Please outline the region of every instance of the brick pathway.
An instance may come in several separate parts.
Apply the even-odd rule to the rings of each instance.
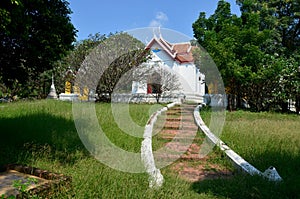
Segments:
[[[157,137],[157,139],[165,143],[164,148],[154,152],[155,160],[158,166],[171,164],[170,168],[174,174],[186,180],[193,182],[209,178],[229,177],[233,174],[227,169],[225,169],[218,165],[210,163],[208,160],[213,157],[207,157],[201,158],[199,155],[200,147],[204,138],[197,134],[198,128],[194,121],[193,112],[196,105],[184,104],[168,110],[163,119],[164,123],[158,121],[159,125],[164,125],[157,129],[161,129]]]

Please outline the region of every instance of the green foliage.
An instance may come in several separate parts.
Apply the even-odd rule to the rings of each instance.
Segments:
[[[296,0],[272,0],[265,2],[257,0],[238,0],[237,2],[241,9],[242,13],[256,13],[259,17],[259,26],[260,30],[268,29],[270,30],[275,29],[274,36],[277,40],[279,47],[285,47],[284,54],[290,55],[296,50],[297,50],[300,44],[300,40],[299,36],[300,32],[300,20],[300,3]]]
[[[39,183],[38,182],[38,180],[34,178],[27,178],[25,182],[22,180],[17,180],[13,181],[13,187],[17,188],[20,192],[20,193],[24,193],[23,194],[27,192],[27,188],[28,189],[30,185],[35,184]]]
[[[75,40],[76,31],[74,27],[71,23],[70,17],[71,11],[68,7],[68,3],[64,0],[54,0],[44,1],[36,0],[32,1],[26,0],[13,1],[9,0],[3,0],[0,4],[0,14],[1,18],[0,35],[0,42],[1,40],[0,51],[2,56],[0,60],[1,69],[0,74],[3,78],[2,80],[5,85],[12,90],[11,88],[15,81],[21,84],[21,90],[11,94],[23,97],[27,97],[31,95],[35,96],[39,95],[43,82],[39,79],[41,74],[45,71],[52,69],[54,62],[60,59],[73,47],[72,44]]]
[[[50,80],[52,74],[54,76],[55,86],[58,93],[63,93],[64,91],[64,87],[66,79],[66,72],[69,70],[73,71],[74,76],[76,76],[77,71],[78,71],[86,57],[91,51],[93,49],[107,38],[107,36],[99,33],[97,33],[93,35],[91,34],[88,38],[74,43],[74,48],[68,52],[66,56],[54,63],[54,66],[52,70],[45,71],[44,73],[47,74],[48,78],[48,85],[46,88],[50,88]],[[74,83],[74,79],[72,79],[71,81],[72,85]]]
[[[1,195],[1,197],[0,195],[1,199],[15,199],[15,197],[13,196],[6,197],[5,195]]]
[[[100,97],[103,94],[109,94],[110,99],[112,94],[115,87],[123,75],[133,68],[138,67],[142,63],[146,61],[148,56],[148,52],[144,50],[145,47],[143,43],[126,33],[119,33],[114,35],[113,35],[103,42],[103,46],[109,49],[104,50],[110,52],[108,53],[103,51],[101,47],[102,45],[99,45],[98,49],[99,49],[98,55],[100,60],[100,56],[106,55],[106,59],[110,61],[108,66],[103,65],[101,71],[106,67],[101,78],[99,76],[99,84],[96,91]]]
[[[67,56],[62,59],[61,59],[59,63],[66,65],[66,67],[70,67],[73,71],[78,71],[78,70],[81,66],[82,63],[86,57],[90,52],[93,49],[107,38],[107,36],[99,33],[97,33],[93,35],[92,34],[87,37],[89,38],[79,41],[77,41],[74,45],[74,49],[73,49],[69,52]]]
[[[115,87],[121,78],[125,75],[124,82],[127,86],[130,81],[130,88],[132,83],[128,78],[134,77],[127,74],[125,74],[129,71],[134,68],[136,68],[146,61],[149,57],[149,51],[144,49],[144,44],[135,38],[130,35],[126,33],[115,33],[117,34],[112,34],[108,37],[104,39],[97,45],[93,49],[89,48],[86,50],[86,54],[84,62],[81,62],[82,66],[78,72],[76,78],[76,82],[81,89],[87,86],[90,90],[94,91],[98,94],[99,98],[98,100],[102,101],[111,100],[111,95]]]
[[[237,96],[239,106],[242,98],[244,98],[250,103],[252,109],[257,111],[268,110],[275,108],[285,111],[287,110],[287,99],[295,100],[298,91],[299,83],[299,76],[296,71],[300,63],[299,54],[299,44],[300,19],[298,11],[299,5],[296,0],[286,1],[273,1],[263,2],[256,0],[245,0],[237,1],[241,8],[242,15],[239,17],[230,13],[230,4],[222,0],[220,0],[217,8],[214,14],[207,19],[204,13],[200,13],[199,19],[197,19],[193,25],[194,33],[199,42],[208,52],[214,60],[220,71],[227,89],[228,93]]]
[[[38,183],[38,180],[35,178],[28,178],[24,181],[25,180],[14,180],[13,183],[13,187],[17,189],[22,198],[38,199],[41,198],[36,195],[31,195],[28,191],[29,186]],[[12,196],[14,195],[9,196],[1,195],[1,199],[15,199],[18,197]],[[20,197],[19,195],[18,199]]]
[[[108,36],[98,33],[94,35],[89,35],[89,38],[75,43],[74,48],[66,57],[55,63],[55,68],[47,73],[50,74],[54,74],[56,87],[58,92],[63,92],[66,79],[65,75],[68,70],[73,71],[75,77],[71,81],[74,86],[76,76],[77,80],[81,87],[93,85],[90,89],[92,90],[96,89],[97,96],[103,96],[102,94],[108,94],[108,98],[101,98],[98,100],[110,100],[110,96],[119,80],[125,73],[134,68],[137,67],[148,59],[149,53],[144,50],[144,44],[126,33],[121,33],[109,34]],[[80,75],[79,70],[83,63],[88,64],[94,61],[99,64],[92,64],[93,67],[81,68],[82,71],[88,71],[92,74],[89,77]],[[94,85],[95,82],[99,83],[98,85]]]

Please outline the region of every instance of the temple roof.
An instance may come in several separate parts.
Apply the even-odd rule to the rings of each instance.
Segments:
[[[197,47],[193,46],[192,46],[190,42],[178,43],[173,43],[175,44],[170,43],[162,38],[163,37],[157,38],[155,35],[152,40],[147,44],[146,49],[150,50],[155,43],[157,43],[162,49],[160,50],[163,50],[171,57],[175,60],[181,63],[185,63],[194,62],[194,59],[192,54],[192,50]]]

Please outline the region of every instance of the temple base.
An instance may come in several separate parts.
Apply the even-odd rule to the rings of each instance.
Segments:
[[[59,95],[59,99],[63,101],[77,101],[79,99],[79,95],[77,94],[70,94],[62,93],[60,94]]]

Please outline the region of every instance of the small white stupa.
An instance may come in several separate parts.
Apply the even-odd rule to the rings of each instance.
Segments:
[[[51,83],[50,91],[47,97],[47,99],[57,99],[58,98],[57,95],[54,83],[54,79],[52,74],[52,85]]]

